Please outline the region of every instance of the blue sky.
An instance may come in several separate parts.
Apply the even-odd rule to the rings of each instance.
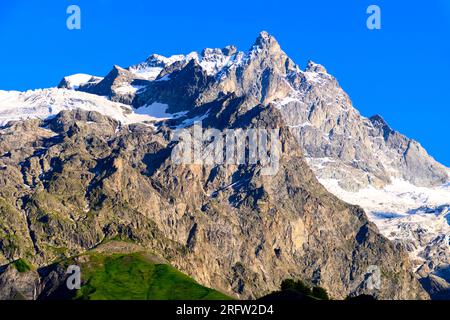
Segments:
[[[42,1],[1,0],[0,5],[0,90],[22,90],[55,86],[64,75],[79,73],[105,75],[114,64],[126,66],[142,61],[152,53],[169,54],[186,53],[206,47],[221,47],[233,43],[243,50],[250,48],[260,30],[266,30],[276,37],[285,51],[303,68],[309,59],[325,65],[329,72],[336,76],[363,115],[381,114],[393,128],[422,143],[436,159],[450,166],[450,138],[449,133],[450,105],[450,0],[430,0],[425,2],[401,0],[325,0],[227,1],[75,0]],[[70,31],[66,28],[66,8],[72,4],[80,5],[82,15],[82,30]],[[369,31],[366,27],[366,9],[371,3],[380,6],[382,15],[382,30]]]

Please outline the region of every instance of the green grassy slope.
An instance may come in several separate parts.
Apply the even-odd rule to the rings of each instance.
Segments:
[[[207,300],[218,300],[229,299],[231,298],[215,290],[204,287],[197,283],[191,278],[172,267],[166,264],[160,264],[154,263],[143,254],[137,253],[131,254],[115,254],[107,256],[96,254],[89,254],[89,261],[82,267],[83,283],[82,287],[77,294],[76,299],[93,300]]]

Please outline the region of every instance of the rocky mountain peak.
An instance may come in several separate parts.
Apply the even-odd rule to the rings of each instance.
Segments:
[[[296,135],[307,153],[317,164],[317,175],[324,179],[333,179],[336,175],[335,163],[328,161],[325,165],[329,170],[321,169],[324,164],[322,159],[327,157],[335,159],[343,165],[339,167],[342,187],[348,190],[358,190],[371,184],[377,187],[382,187],[391,182],[393,178],[401,178],[411,182],[411,176],[421,177],[421,184],[435,186],[448,180],[447,169],[430,157],[422,147],[418,146],[417,161],[408,160],[408,165],[402,155],[409,150],[409,139],[392,130],[380,116],[375,116],[369,119],[361,116],[335,78],[329,74],[324,66],[310,60],[303,73],[293,60],[283,51],[275,38],[264,30],[259,34],[250,51],[240,53],[234,45],[223,48],[210,48],[184,55],[174,55],[169,57],[153,54],[143,63],[124,69],[117,66],[100,83],[83,86],[74,89],[108,97],[112,100],[132,105],[137,108],[155,103],[166,104],[171,112],[186,112],[216,100],[223,93],[231,93],[248,98],[250,108],[259,103],[266,105],[273,102],[279,107],[287,125],[293,127]],[[383,149],[378,159],[372,157],[374,150]],[[413,163],[415,168],[405,169]],[[347,174],[350,169],[353,174]],[[427,168],[431,168],[432,175]],[[358,162],[351,161],[356,158]]]
[[[257,47],[261,49],[269,48],[274,49],[281,50],[280,46],[276,39],[266,31],[261,31],[254,44],[254,47]]]
[[[129,73],[129,71],[124,68],[123,68],[118,65],[114,65],[112,71],[109,73],[112,75],[124,75]]]
[[[275,38],[267,32],[263,31],[259,35],[251,49],[245,55],[243,60],[244,71],[243,76],[250,79],[241,79],[244,83],[247,82],[250,84],[256,80],[261,83],[262,88],[275,87],[281,83],[288,73],[300,71],[298,67],[287,55],[281,48],[279,44]]]
[[[368,292],[384,299],[427,298],[414,276],[405,251],[382,237],[360,208],[348,205],[331,195],[321,184],[329,178],[351,191],[372,184],[379,186],[389,183],[392,173],[409,181],[420,178],[429,183],[447,179],[446,173],[424,151],[404,137],[396,134],[384,141],[378,125],[388,126],[381,117],[364,118],[353,107],[349,98],[323,66],[310,61],[304,74],[281,49],[275,38],[266,32],[262,32],[249,52],[238,52],[234,46],[168,57],[153,55],[140,64],[125,69],[117,66],[100,82],[75,89],[82,92],[55,89],[54,93],[36,92],[32,98],[14,93],[15,106],[23,106],[39,115],[51,105],[54,110],[44,123],[30,121],[23,129],[9,128],[0,137],[0,156],[0,166],[3,176],[0,180],[0,209],[14,218],[2,223],[16,236],[0,249],[0,264],[9,263],[18,257],[32,257],[32,264],[43,267],[55,260],[60,253],[50,249],[63,247],[67,256],[78,255],[106,239],[130,238],[151,249],[200,282],[240,297],[258,297],[275,289],[285,278],[302,278],[324,287],[337,299]],[[187,128],[200,119],[208,127],[221,129],[279,128],[283,150],[278,173],[270,177],[261,176],[261,165],[237,167],[224,165],[174,165],[170,159],[172,141],[168,138],[175,128]],[[367,286],[367,276],[374,265],[387,277],[382,277],[380,290],[373,292]],[[165,117],[153,127],[142,121],[142,114],[160,108]],[[77,110],[83,103],[88,112]],[[2,100],[12,100],[9,93]],[[105,114],[100,117],[93,110]]]

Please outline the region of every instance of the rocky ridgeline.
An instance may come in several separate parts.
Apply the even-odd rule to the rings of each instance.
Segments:
[[[354,191],[370,185],[381,188],[398,177],[419,186],[435,186],[449,182],[448,169],[431,158],[420,144],[395,131],[378,115],[368,118],[361,116],[334,77],[327,73],[325,67],[310,61],[304,72],[283,52],[275,38],[263,31],[248,52],[241,52],[232,46],[221,49],[205,49],[201,54],[194,52],[186,56],[180,55],[168,58],[153,54],[143,63],[124,69],[116,66],[102,81],[96,84],[89,82],[77,89],[108,97],[113,100],[130,104],[137,108],[157,102],[167,104],[170,112],[191,111],[224,95],[232,93],[240,97],[246,97],[249,109],[258,104],[267,105],[272,104],[279,109],[286,124],[298,139],[316,175],[322,179],[337,179],[344,189]],[[125,86],[136,86],[139,90],[124,92]],[[204,108],[198,112],[205,112]]]

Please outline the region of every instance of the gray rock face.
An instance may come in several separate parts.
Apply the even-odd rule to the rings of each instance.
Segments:
[[[207,113],[214,114],[206,105],[219,97],[232,93],[239,97],[245,97],[246,109],[251,110],[255,104],[272,105],[281,112],[284,123],[299,141],[309,165],[321,181],[335,181],[344,192],[355,192],[370,187],[381,189],[397,181],[407,181],[414,187],[433,187],[443,185],[449,181],[448,169],[434,160],[419,143],[395,131],[378,115],[368,118],[363,117],[353,106],[351,100],[339,85],[338,81],[322,66],[310,60],[304,72],[283,52],[273,37],[263,31],[248,52],[234,52],[229,59],[217,48],[208,52],[215,52],[214,61],[228,61],[219,68],[211,69],[211,58],[206,64],[199,56],[195,59],[196,77],[192,73],[182,78],[181,83],[190,83],[181,90],[174,93],[173,87],[180,88],[179,80],[169,80],[178,73],[171,67],[162,72],[169,81],[161,85],[150,86],[138,99],[141,106],[151,97],[150,102],[161,101],[173,108],[183,106],[173,111],[187,110],[189,118],[198,118]],[[404,245],[415,259],[418,254],[425,259],[424,263],[433,265],[432,269],[449,263],[448,233],[434,232],[435,228],[422,229],[404,218],[400,221],[391,221],[390,225],[397,225],[397,232],[392,233],[382,230],[384,234]],[[400,196],[389,210],[403,215],[428,203],[418,203],[416,207],[403,203],[404,196]],[[406,189],[411,195],[411,203],[417,197],[424,198]],[[431,207],[450,203],[444,199],[442,203],[432,203]],[[412,235],[404,238],[398,235],[405,234],[408,229]],[[178,64],[178,68],[189,70],[185,64]],[[364,205],[363,201],[351,203]],[[217,121],[207,118],[203,121]],[[418,229],[423,232],[415,235]],[[378,222],[380,228],[385,224]]]
[[[312,166],[318,177],[324,179],[337,179],[342,188],[353,191],[358,190],[369,185],[381,187],[396,179],[402,179],[408,181],[417,186],[430,186],[441,185],[448,181],[447,169],[432,159],[418,143],[394,131],[378,116],[369,119],[362,117],[352,105],[348,97],[339,86],[334,78],[322,71],[316,72],[307,71],[313,69],[309,68],[305,71],[306,81],[301,83],[297,88],[298,92],[294,97],[280,101],[278,106],[292,128],[306,152]]]
[[[420,299],[428,297],[412,273],[406,253],[382,236],[360,208],[346,204],[330,194],[319,184],[303,159],[301,150],[295,138],[283,126],[283,119],[276,109],[260,105],[247,112],[245,100],[230,96],[215,104],[222,112],[215,113],[217,128],[232,127],[281,128],[283,155],[278,173],[273,176],[262,176],[260,165],[243,166],[213,165],[175,165],[170,158],[169,128],[163,126],[157,131],[142,125],[125,126],[117,132],[117,122],[106,117],[81,111],[64,112],[46,123],[30,122],[3,130],[0,154],[9,149],[13,157],[0,160],[8,162],[8,170],[2,173],[0,196],[15,219],[2,227],[18,229],[23,224],[26,228],[20,237],[11,239],[10,246],[0,246],[1,258],[8,261],[19,256],[43,268],[56,259],[73,256],[92,248],[106,239],[116,238],[129,239],[151,250],[203,284],[241,298],[260,297],[276,289],[285,278],[298,278],[325,287],[334,299],[368,292],[382,299]],[[381,275],[379,286],[371,286],[369,279],[377,267]],[[18,131],[25,138],[20,145],[11,143]],[[39,124],[53,132],[51,136],[39,132]],[[56,273],[45,285],[51,288],[58,277]],[[15,250],[17,241],[21,243],[20,251]],[[10,129],[16,134],[8,135]]]
[[[35,300],[38,296],[40,292],[40,279],[39,274],[35,271],[20,272],[11,264],[4,267],[2,271],[0,268],[0,300]]]
[[[94,84],[90,83],[79,86],[77,90],[98,95],[107,97],[113,101],[131,105],[136,94],[140,89],[148,85],[148,81],[141,77],[129,71],[118,66],[114,66],[111,72],[104,78],[100,81]]]
[[[438,300],[449,300],[450,298],[450,282],[449,282],[442,278],[432,274],[431,274],[426,277],[420,280],[423,286],[430,294],[433,299]]]
[[[309,60],[304,72],[283,52],[275,38],[266,32],[262,32],[248,52],[240,52],[234,47],[230,46],[223,49],[206,49],[200,54],[194,52],[186,56],[179,55],[168,58],[153,54],[143,63],[121,70],[128,75],[122,77],[120,83],[132,83],[145,76],[149,83],[140,83],[143,88],[127,97],[111,94],[110,89],[115,87],[109,79],[117,76],[109,74],[97,87],[104,87],[101,91],[88,90],[93,93],[112,96],[117,100],[138,107],[158,102],[170,105],[168,111],[173,113],[194,110],[198,107],[214,101],[219,97],[231,93],[241,97],[245,96],[250,108],[259,103],[266,105],[271,103],[280,110],[286,124],[298,139],[317,177],[321,179],[337,179],[341,187],[346,190],[355,191],[368,186],[383,187],[394,179],[402,179],[418,186],[434,186],[443,184],[449,181],[448,170],[429,156],[420,144],[391,129],[379,115],[369,119],[361,116],[334,77],[327,73],[324,67]]]
[[[163,103],[169,105],[168,111],[172,113],[183,112],[192,110],[195,106],[195,102],[198,98],[202,89],[207,85],[211,78],[206,73],[200,66],[196,60],[192,58],[182,69],[173,71],[166,77],[170,77],[167,81],[159,80],[152,81],[145,89],[143,89],[141,94],[137,95],[133,103],[135,107],[139,107],[152,104],[156,102]]]

